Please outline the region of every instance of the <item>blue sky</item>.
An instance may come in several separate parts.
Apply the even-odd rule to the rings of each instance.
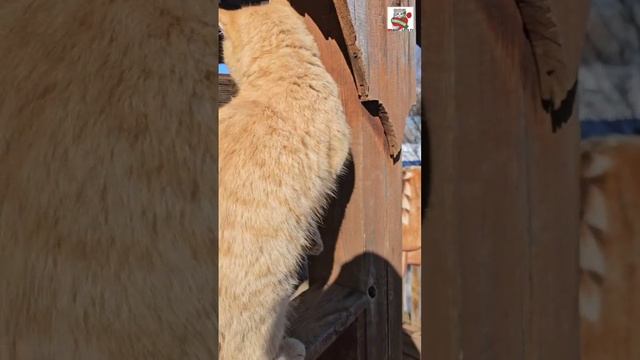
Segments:
[[[218,73],[221,74],[229,74],[229,72],[228,67],[224,64],[218,64]]]

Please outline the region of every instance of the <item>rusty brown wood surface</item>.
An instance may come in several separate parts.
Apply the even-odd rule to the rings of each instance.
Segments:
[[[383,126],[380,120],[361,103],[348,49],[334,2],[330,0],[311,2],[293,0],[292,4],[304,16],[319,45],[323,62],[338,84],[352,132],[352,161],[347,167],[348,171],[341,179],[337,199],[331,204],[324,226],[320,229],[325,245],[325,253],[310,260],[309,274],[311,286],[324,284],[326,288],[336,284],[356,290],[369,296],[369,303],[362,317],[337,341],[342,345],[329,348],[322,358],[339,358],[347,346],[353,347],[348,352],[361,359],[399,359],[401,355],[401,248],[402,244],[401,211],[401,163],[390,160]],[[401,135],[406,117],[415,97],[415,86],[412,49],[408,47],[408,35],[396,45],[378,37],[387,36],[382,20],[382,29],[363,34],[376,47],[376,75],[371,77],[381,89],[377,100],[383,101],[392,122]],[[383,1],[368,2],[369,7],[383,8]],[[359,340],[347,342],[346,338]],[[376,78],[384,77],[384,81]]]
[[[292,303],[296,317],[289,334],[299,340],[308,345],[306,349],[306,360],[318,359],[340,336],[351,328],[358,317],[362,316],[369,302],[367,295],[361,292],[336,285],[321,294],[315,289],[308,290],[295,299]],[[355,344],[348,346],[353,348]],[[352,348],[347,351],[353,352]]]
[[[320,230],[324,244],[324,253],[317,257],[312,257],[309,266],[309,280],[312,287],[322,286],[329,295],[340,289],[350,289],[366,297],[366,309],[345,329],[327,329],[323,334],[341,334],[337,338],[299,333],[310,345],[310,359],[315,359],[324,349],[321,359],[400,359],[402,350],[401,269],[402,230],[401,219],[401,202],[402,188],[401,163],[390,158],[384,126],[379,117],[362,103],[349,52],[355,49],[352,43],[349,49],[334,2],[330,0],[312,2],[292,0],[292,4],[306,20],[319,46],[323,63],[339,85],[345,110],[352,132],[351,160],[347,165],[347,170],[341,178],[336,198],[330,205],[323,225]],[[375,53],[371,56],[376,74],[369,77],[377,87],[376,98],[383,106],[399,137],[403,133],[405,119],[415,98],[415,78],[413,66],[413,48],[408,45],[414,35],[406,34],[387,39],[383,17],[380,22],[381,30],[368,34],[361,29],[359,34],[377,47]],[[227,103],[235,90],[229,77],[219,76],[219,104]],[[379,10],[385,6],[381,0],[369,4]]]
[[[532,104],[534,117],[527,122],[530,141],[528,147],[530,182],[531,264],[530,271],[531,285],[530,304],[531,331],[527,349],[527,359],[579,359],[579,335],[577,305],[578,274],[575,270],[578,264],[579,210],[579,149],[580,131],[578,115],[574,112],[566,125],[554,133],[550,131],[549,117],[538,104],[541,94],[536,94]],[[563,41],[565,61],[570,75],[577,74],[584,39],[589,7],[589,0],[573,0],[567,1],[554,0],[549,1],[558,21],[558,30]],[[564,101],[561,110],[552,114],[561,119],[567,105]]]
[[[386,30],[386,15],[389,2],[380,0],[333,0],[345,41],[345,52],[349,61],[361,100],[379,102],[388,116],[389,122],[383,117],[379,118],[386,126],[387,133],[390,143],[396,138],[396,147],[400,143],[404,128],[404,123],[415,97],[415,59],[416,31],[395,32]],[[407,6],[415,6],[415,0],[406,1]],[[394,156],[400,148],[391,151]],[[395,136],[389,134],[395,132]]]
[[[426,212],[423,275],[423,351],[425,358],[442,359],[563,359],[575,360],[579,358],[577,317],[578,155],[579,128],[575,114],[571,115],[568,124],[554,132],[551,125],[554,117],[568,116],[570,112],[547,114],[541,104],[535,62],[516,3],[512,1],[460,0],[446,2],[427,0],[422,3],[423,87],[426,128],[423,141],[428,145],[429,197]],[[587,10],[585,0],[552,1],[561,34],[565,42],[566,60],[569,67],[577,69]]]

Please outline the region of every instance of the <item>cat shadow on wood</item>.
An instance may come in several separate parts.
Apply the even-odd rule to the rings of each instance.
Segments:
[[[310,284],[314,286],[324,287],[327,283],[331,274],[334,265],[336,246],[343,220],[354,189],[356,172],[351,153],[349,158],[345,164],[345,168],[338,180],[335,196],[331,201],[325,212],[323,219],[318,228],[320,233],[324,249],[320,254],[309,258],[311,265]]]
[[[343,284],[351,282],[354,275],[363,272],[363,264],[380,263],[386,270],[387,284],[401,283],[401,276],[386,259],[372,252],[365,251],[341,266],[337,278],[329,286],[323,287],[316,284],[298,301],[293,302],[295,316],[293,320],[290,335],[302,341],[306,348],[306,360],[325,360],[337,359],[346,360],[366,358],[368,352],[380,347],[371,345],[371,341],[382,341],[392,345],[391,337],[399,336],[400,348],[389,345],[385,348],[388,358],[397,360],[400,351],[411,359],[419,359],[420,350],[415,341],[403,326],[399,335],[395,326],[400,326],[402,307],[392,308],[388,302],[391,296],[392,290],[370,288],[365,291],[345,287]],[[378,310],[385,308],[385,317],[378,319]]]
[[[318,0],[314,1],[300,0],[291,0],[290,2],[295,10],[302,16],[307,16],[311,18],[318,27],[325,38],[334,40],[338,46],[345,60],[349,67],[350,73],[354,73],[352,64],[350,58],[348,48],[344,38],[335,6],[333,1],[329,0]]]

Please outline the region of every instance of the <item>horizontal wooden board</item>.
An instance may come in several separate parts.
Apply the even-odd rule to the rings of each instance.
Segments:
[[[366,294],[343,287],[335,285],[326,291],[320,292],[315,289],[306,291],[296,298],[292,305],[295,317],[292,321],[292,327],[289,334],[304,343],[307,351],[306,360],[313,360],[317,358],[355,321],[358,316],[364,312],[370,300]]]

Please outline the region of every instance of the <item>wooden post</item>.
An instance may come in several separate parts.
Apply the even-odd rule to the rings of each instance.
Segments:
[[[552,131],[552,114],[546,113],[542,107],[535,61],[515,1],[459,0],[447,1],[423,0],[423,88],[426,125],[423,138],[428,156],[424,171],[429,173],[428,203],[426,209],[423,273],[423,354],[428,359],[550,359],[577,360],[579,356],[577,306],[578,266],[577,257],[579,213],[578,150],[579,130],[575,114],[563,128]],[[587,11],[585,0],[550,1],[558,19],[567,63],[570,69],[577,69]]]
[[[308,359],[401,359],[402,302],[401,263],[402,229],[401,222],[402,169],[397,153],[393,154],[393,140],[399,145],[407,116],[415,98],[415,78],[413,46],[415,33],[388,33],[385,24],[387,3],[383,1],[337,1],[325,0],[314,1],[292,0],[292,5],[304,16],[319,46],[323,62],[338,84],[352,132],[351,162],[346,173],[341,180],[337,199],[332,203],[321,231],[325,249],[321,256],[311,258],[309,272],[311,287],[323,286],[327,294],[334,294],[327,301],[337,301],[342,295],[345,301],[332,305],[336,309],[331,315],[339,329],[329,329],[323,334],[307,335],[302,327],[294,329],[294,333],[308,340],[324,339],[321,346],[311,344]],[[362,300],[358,300],[356,295],[348,295],[349,291],[360,295]],[[396,138],[392,139],[390,132],[395,132]],[[349,303],[351,307],[345,309],[344,303]],[[333,336],[335,341],[324,341]]]

